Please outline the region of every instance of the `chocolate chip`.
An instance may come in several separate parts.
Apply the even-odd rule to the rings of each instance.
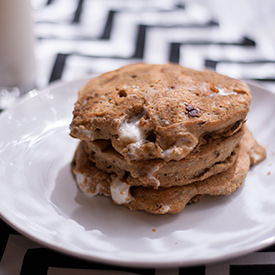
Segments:
[[[126,90],[122,89],[121,90],[120,89],[118,93],[119,97],[127,97],[127,93]]]
[[[152,129],[151,131],[147,133],[146,137],[146,141],[147,140],[151,142],[155,142],[156,140],[156,135],[154,131]]]
[[[190,104],[188,104],[186,108],[186,110],[191,117],[199,117],[200,111],[198,108],[194,107]]]

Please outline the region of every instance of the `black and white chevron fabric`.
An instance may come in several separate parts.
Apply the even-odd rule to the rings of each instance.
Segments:
[[[67,81],[81,77],[87,74],[96,74],[115,69],[128,63],[141,62],[159,63],[172,62],[197,69],[208,68],[237,78],[249,80],[257,80],[275,91],[275,44],[260,32],[253,32],[262,15],[255,19],[256,23],[249,28],[234,28],[237,17],[239,24],[244,22],[244,15],[240,11],[236,17],[232,17],[232,24],[227,24],[230,17],[230,11],[223,8],[223,14],[227,21],[204,3],[217,2],[225,4],[241,1],[193,1],[183,2],[172,0],[128,0],[32,0],[35,26],[37,69],[37,87],[42,88],[57,80]],[[91,274],[150,274],[163,275],[167,274],[200,275],[232,275],[275,274],[275,245],[261,251],[255,252],[246,256],[218,264],[183,268],[179,267],[167,269],[142,269],[111,266],[93,262],[89,262],[64,255],[41,246],[21,235],[0,220],[0,274],[34,274],[67,275],[78,274],[82,275]],[[247,5],[247,15],[254,4],[261,1],[244,1]],[[271,27],[268,32],[274,31]]]
[[[264,33],[265,37],[271,36],[270,42],[263,38],[263,30],[257,30],[254,25],[249,24],[246,32],[241,33],[233,23],[237,19],[232,16],[232,24],[228,24],[223,18],[230,12],[224,11],[222,19],[210,10],[191,1],[186,4],[177,0],[150,0],[133,0],[129,1],[117,0],[35,0],[34,6],[35,31],[37,38],[37,56],[38,64],[37,81],[38,87],[42,87],[55,80],[61,79],[66,81],[77,78],[85,74],[100,73],[117,68],[128,63],[139,62],[157,63],[172,62],[196,69],[208,68],[240,79],[257,80],[270,85],[274,90],[275,84],[275,40],[273,27]],[[248,5],[243,11],[249,13],[249,8],[259,1],[245,1]],[[259,20],[264,23],[264,14],[259,14],[253,22]],[[246,19],[238,18],[239,25]],[[255,14],[259,13],[255,4],[254,9]],[[231,9],[239,8],[237,3]],[[226,5],[226,1],[211,1],[215,2],[222,2]],[[272,10],[270,15],[272,19]]]
[[[19,234],[2,221],[0,221],[0,275],[15,275],[17,274],[28,275],[32,274],[43,275],[103,275],[107,274],[114,275],[132,275],[136,274],[143,275],[271,275],[275,275],[275,245],[261,251],[255,252],[246,256],[225,262],[212,265],[204,265],[192,267],[178,267],[167,269],[147,269],[131,268],[107,265],[94,262],[89,262],[61,254],[39,245]]]

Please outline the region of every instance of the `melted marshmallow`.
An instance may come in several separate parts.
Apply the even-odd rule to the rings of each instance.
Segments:
[[[134,155],[136,154],[136,150],[140,149],[141,145],[142,147],[143,141],[139,141],[137,142],[131,143],[129,146],[129,153],[130,155]]]
[[[181,147],[174,145],[174,146],[162,152],[162,157],[165,159],[170,159],[172,154],[180,155],[182,152]]]
[[[134,120],[136,121],[126,122],[128,121],[123,122],[120,128],[120,138],[124,139],[128,139],[132,141],[133,142],[142,142],[144,139],[144,135],[143,131],[139,127],[140,120]]]
[[[90,187],[91,179],[84,174],[77,172],[76,174],[75,172],[76,180],[76,181],[80,189],[86,194],[93,197],[97,195],[102,194],[106,196],[110,196],[109,195],[103,192],[104,188],[102,184],[97,184],[96,187],[95,192],[91,192]]]
[[[162,157],[166,159],[166,158],[170,158],[173,151],[173,148],[170,148],[162,152]]]
[[[124,182],[123,182],[117,177],[112,181],[111,186],[111,195],[113,200],[118,204],[122,204],[130,202],[131,198],[131,196],[129,192],[130,186]]]
[[[135,156],[136,152],[144,143],[145,139],[145,135],[142,129],[139,127],[140,119],[137,119],[130,122],[124,121],[126,122],[123,122],[120,128],[120,133],[119,135],[121,139],[131,140],[129,141],[131,142],[129,145],[129,153],[134,156]]]
[[[224,96],[235,94],[235,95],[238,94],[238,93],[232,90],[225,90],[224,88],[216,87],[218,90],[218,94]]]
[[[90,131],[86,129],[79,129],[78,132],[82,135],[83,135],[89,139],[93,140],[94,138],[94,137],[91,131]]]
[[[257,162],[261,160],[262,158],[261,154],[256,153],[258,152],[253,152],[252,157],[254,158],[255,162]]]
[[[76,179],[77,184],[80,186],[84,186],[86,177],[81,173],[75,173]]]
[[[159,209],[160,213],[164,214],[169,212],[170,208],[170,206],[168,205],[161,205],[161,208]]]
[[[147,175],[148,179],[149,179],[155,183],[157,188],[158,187],[160,186],[160,182],[153,174],[159,170],[160,166],[158,165],[157,165],[153,167]]]
[[[252,164],[256,164],[263,159],[263,157],[261,153],[256,151],[252,149],[250,151],[250,157]]]

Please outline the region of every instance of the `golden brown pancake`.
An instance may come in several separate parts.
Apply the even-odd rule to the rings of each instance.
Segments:
[[[122,179],[128,172],[133,177],[129,184],[134,185],[151,186],[156,188],[161,187],[167,187],[185,185],[197,181],[203,180],[215,174],[225,171],[232,165],[236,158],[236,154],[233,153],[240,141],[244,131],[242,129],[233,135],[217,139],[212,139],[207,143],[199,146],[184,158],[178,161],[171,161],[167,162],[162,159],[131,161],[127,160],[121,155],[114,150],[110,143],[104,140],[90,142],[82,141],[82,145],[90,160],[95,163],[96,167],[107,173],[114,173]]]
[[[175,186],[167,188],[160,187],[158,190],[148,187],[139,186],[135,187],[129,185],[128,182],[132,180],[130,175],[123,181],[113,174],[104,172],[96,167],[94,163],[90,161],[81,144],[77,148],[72,166],[72,171],[81,190],[85,193],[95,195],[102,194],[111,197],[115,203],[123,205],[133,210],[143,210],[150,213],[156,214],[177,213],[181,212],[188,203],[194,201],[200,196],[209,195],[213,196],[222,195],[229,195],[237,189],[243,182],[251,165],[257,163],[265,158],[265,149],[256,142],[249,130],[245,127],[245,133],[241,140],[237,154],[237,158],[234,164],[226,171],[210,177],[202,181],[195,182],[184,186]],[[254,157],[256,152],[257,158]]]
[[[173,64],[154,65],[150,64],[132,64],[111,72],[106,73],[91,80],[79,91],[79,96],[74,109],[71,127],[71,136],[87,141],[106,140],[110,142],[115,150],[127,160],[163,159],[166,161],[183,159],[196,148],[198,144],[203,143],[206,136],[213,138],[232,135],[240,129],[246,117],[250,105],[251,97],[248,85],[241,81],[210,71],[201,72]]]

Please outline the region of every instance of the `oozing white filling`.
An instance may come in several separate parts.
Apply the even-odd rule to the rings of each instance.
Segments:
[[[152,180],[156,185],[156,187],[159,187],[160,186],[160,182],[153,174],[159,170],[160,166],[158,165],[156,165],[156,167],[155,165],[147,175],[148,179]]]
[[[182,153],[182,148],[178,146],[174,145],[174,146],[162,152],[162,156],[164,159],[168,159],[172,157],[171,156],[172,154],[179,155]],[[190,148],[192,148],[191,146]]]
[[[120,139],[125,140],[127,140],[131,142],[129,145],[129,153],[133,155],[133,157],[136,153],[136,149],[137,151],[144,143],[145,139],[145,135],[142,129],[139,127],[140,119],[136,119],[129,122],[127,121],[123,122],[120,128],[120,134],[119,132]]]
[[[235,94],[239,94],[238,93],[232,90],[225,90],[224,88],[216,87],[218,90],[219,91],[218,94],[223,96]]]
[[[168,205],[162,205],[160,209],[159,209],[161,213],[163,213],[164,214],[169,212],[170,208],[170,206]]]
[[[135,155],[136,150],[140,149],[140,148],[143,143],[143,141],[139,141],[137,142],[131,143],[129,146],[129,153],[133,155]]]
[[[131,198],[131,196],[129,192],[130,186],[124,182],[123,182],[117,177],[112,181],[111,186],[111,195],[113,200],[118,204],[122,204],[130,202]]]
[[[133,142],[142,142],[144,139],[144,134],[142,130],[139,126],[140,120],[133,120],[135,121],[127,122],[128,121],[123,122],[120,128],[120,134],[119,134],[121,139],[128,139]]]
[[[93,140],[94,138],[94,137],[91,131],[86,129],[79,129],[78,132],[83,135],[87,137],[89,139]]]
[[[81,173],[75,173],[77,185],[78,184],[80,187],[85,185],[84,182],[85,184],[85,179],[86,177]]]
[[[90,183],[91,179],[89,177],[84,174],[80,173],[76,172],[78,173],[75,173],[76,179],[76,181],[80,189],[86,194],[93,197],[99,194],[104,194],[102,195],[108,196],[108,194],[104,193],[104,188],[102,184],[96,184],[96,187],[95,192],[91,192],[90,186],[91,182]]]
[[[173,148],[170,148],[162,152],[162,157],[165,158],[170,158],[173,151],[174,151]]]
[[[250,157],[253,163],[253,164],[257,164],[259,161],[263,159],[262,154],[261,154],[258,152],[252,149],[250,152]]]

